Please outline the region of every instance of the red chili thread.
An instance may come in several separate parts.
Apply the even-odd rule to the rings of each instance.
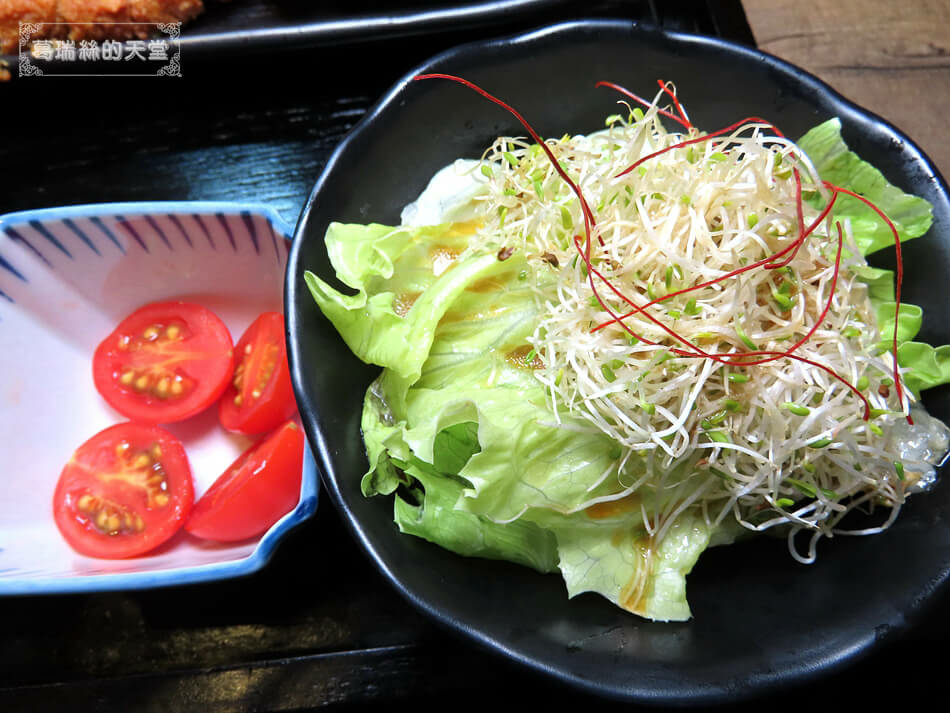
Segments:
[[[614,89],[644,106],[648,107],[652,107],[653,103],[631,92],[625,88],[612,82],[604,81],[598,81],[594,87],[606,87]],[[657,113],[677,122],[688,130],[692,128],[688,121],[660,107],[656,107]]]
[[[838,246],[835,263],[828,299],[819,318],[805,335],[794,346],[782,353],[788,356],[807,341],[821,325],[830,310],[840,271],[840,262],[843,246],[843,234],[839,223],[835,223],[838,230]],[[631,316],[636,313],[643,313],[647,318],[653,320],[645,312],[646,308],[675,295],[671,294],[651,301],[642,307],[634,305],[637,309],[632,313],[628,313],[624,318]],[[743,359],[749,356],[756,356],[767,352],[750,351],[734,355],[721,355],[731,359]],[[675,294],[682,294],[719,281],[724,278],[718,278],[707,283],[682,290]],[[734,365],[741,366],[748,366],[766,363],[775,359],[768,359],[763,361],[749,362],[730,362]],[[707,355],[686,339],[679,337],[680,341],[695,349],[701,354]],[[744,272],[755,267],[756,264],[733,271],[737,273]],[[594,328],[591,332],[596,331],[614,322],[606,322]],[[607,281],[598,271],[597,275],[601,279]],[[672,336],[676,336],[672,330],[667,330]],[[760,265],[768,260],[759,261],[758,265]]]
[[[860,195],[824,181],[824,185],[833,191],[831,200],[819,217],[808,231],[803,230],[803,208],[801,178],[797,168],[793,168],[796,185],[796,206],[799,228],[799,237],[789,248],[773,257],[777,257],[787,251],[792,252],[782,263],[765,265],[766,269],[775,269],[786,266],[793,260],[808,234],[827,216],[839,192],[848,194],[860,200],[873,209],[887,224],[894,236],[897,262],[897,280],[895,304],[895,326],[892,344],[894,378],[900,406],[903,410],[903,396],[897,354],[897,319],[899,312],[903,271],[899,234],[893,223],[874,203]],[[669,151],[716,137],[734,130],[746,123],[764,123],[778,136],[784,138],[784,134],[772,122],[756,117],[749,117],[736,123],[712,133],[675,144],[643,157],[620,173],[618,177],[630,172],[646,161]],[[663,80],[657,80],[663,91],[672,97],[682,119],[667,112],[663,113],[691,129],[678,99]],[[608,86],[638,101],[644,101],[619,85],[607,82],[599,82],[596,86]],[[742,268],[704,285],[711,284],[746,271],[759,264]],[[645,314],[644,310],[660,300],[652,301],[643,307],[634,305],[635,311],[627,314],[624,318],[637,313]],[[700,287],[696,286],[660,298],[666,299]],[[606,310],[615,318],[595,328],[600,329],[617,320],[611,311]],[[808,334],[813,334],[820,322],[817,323]],[[914,424],[909,413],[907,419],[909,423]]]
[[[833,184],[823,180],[824,185],[833,191],[851,196],[859,200],[876,212],[890,229],[894,237],[895,245],[896,270],[895,289],[895,324],[892,342],[893,372],[898,401],[903,410],[903,389],[899,371],[898,356],[898,319],[901,302],[901,294],[903,278],[903,269],[901,245],[899,233],[896,227],[886,214],[871,201],[857,193]],[[906,419],[909,424],[913,425],[913,420],[908,411]]]
[[[662,300],[712,284],[761,266],[771,269],[782,267],[790,263],[806,239],[829,213],[836,197],[835,193],[825,209],[806,231],[804,224],[802,190],[800,173],[797,168],[793,168],[796,186],[796,208],[799,230],[799,237],[783,250],[768,258],[738,269],[706,283],[681,290],[650,302],[641,308],[624,295],[603,275],[591,265],[588,240],[586,254],[582,254],[588,269],[588,275],[594,274],[616,294],[635,310],[625,316],[639,313],[664,330],[673,338],[693,349],[693,354],[674,347],[669,350],[679,356],[711,358],[719,363],[737,366],[751,366],[764,364],[785,357],[796,359],[811,364],[818,364],[793,353],[817,331],[830,309],[840,269],[840,256],[843,243],[843,237],[839,223],[839,248],[828,301],[820,318],[805,335],[791,349],[781,352],[754,351],[736,355],[720,355],[707,353],[647,313],[646,308]],[[783,136],[782,132],[770,122],[753,117],[707,135],[672,145],[641,159],[617,176],[623,175],[640,165],[643,161],[677,148],[707,140],[731,131],[748,122],[764,123],[772,128],[778,136]],[[609,322],[600,325],[593,330],[601,329],[608,324],[619,322],[628,333],[651,346],[658,345],[633,331],[608,308],[591,280],[591,289],[601,306],[612,318]],[[864,417],[867,421],[870,416],[870,404],[855,386],[826,366],[817,365],[846,385],[861,399],[864,405]],[[774,259],[790,252],[790,256],[781,263],[769,265]],[[746,358],[764,355],[769,358],[750,361]],[[661,86],[669,93],[667,86],[661,82]]]
[[[645,162],[660,155],[676,148],[680,148],[711,139],[734,131],[747,124],[762,124],[774,131],[777,136],[784,138],[780,131],[768,121],[757,117],[747,117],[719,130],[697,137],[680,142],[664,148],[640,158],[630,166],[617,174],[617,178],[629,173],[637,168]]]
[[[690,343],[651,315],[647,313],[634,303],[624,294],[607,278],[594,267],[590,255],[590,242],[589,237],[585,242],[585,250],[581,251],[580,247],[581,237],[576,235],[573,243],[584,261],[588,271],[588,279],[593,293],[603,309],[628,333],[649,346],[660,346],[658,342],[654,342],[634,332],[622,319],[617,317],[602,299],[593,282],[592,276],[596,275],[603,282],[623,301],[635,308],[636,312],[642,312],[645,317],[674,337],[688,344]]]
[[[807,229],[792,243],[774,254],[710,280],[696,285],[666,294],[651,301],[622,316],[621,319],[626,319],[653,305],[686,293],[713,285],[753,269],[764,266],[768,269],[783,267],[787,262],[774,265],[768,265],[774,260],[781,257],[790,251],[797,250],[799,245],[821,224],[830,212],[838,194],[834,191],[829,201],[823,210]],[[595,327],[591,331],[598,331],[611,324],[615,321],[609,320]]]
[[[821,369],[835,378],[855,393],[864,405],[864,420],[870,420],[870,403],[858,388],[827,366],[793,353],[798,348],[810,338],[825,319],[832,303],[840,268],[840,261],[843,244],[843,233],[838,222],[838,250],[828,300],[819,318],[806,335],[788,350],[780,352],[772,351],[751,351],[738,354],[719,354],[706,352],[695,345],[633,303],[624,295],[601,273],[593,267],[589,255],[589,240],[587,253],[580,251],[580,236],[575,236],[575,245],[585,262],[590,276],[595,275],[607,285],[612,291],[672,337],[691,348],[691,352],[672,346],[668,350],[678,356],[692,358],[700,357],[711,359],[723,365],[744,367],[761,365],[783,358],[791,358]],[[602,308],[606,311],[630,334],[650,346],[660,346],[659,343],[651,341],[636,333],[627,325],[616,317],[600,296],[591,280],[591,289]],[[750,361],[746,361],[750,357],[767,357]]]
[[[670,89],[668,82],[658,79],[658,84],[663,92],[667,94],[671,99],[678,113],[682,120],[683,125],[688,129],[692,129],[693,127],[686,114],[675,92]]]
[[[793,170],[793,174],[795,181],[795,191],[796,215],[799,228],[799,236],[793,244],[794,248],[785,260],[779,264],[771,265],[766,265],[766,269],[776,269],[786,266],[793,261],[805,239],[803,209],[802,186],[800,173],[796,166]]]
[[[711,139],[737,128],[748,122],[763,123],[771,128],[780,137],[784,136],[781,131],[767,120],[751,117],[716,132],[699,137],[667,147],[642,158],[619,174],[618,177],[626,174],[647,160],[677,148]],[[633,307],[634,311],[625,316],[641,313],[681,342],[692,347],[705,356],[713,356],[701,351],[687,340],[646,313],[644,308],[635,304],[614,287],[610,281],[598,272],[594,271],[618,296]],[[663,80],[658,80],[661,89],[672,97],[681,117],[676,116],[668,112],[660,110],[665,115],[679,122],[687,128],[692,128],[675,94]],[[591,280],[592,290],[598,301],[613,319],[591,331],[602,328],[608,324],[619,321],[627,332],[643,341],[643,337],[634,333],[604,304]],[[763,261],[767,262],[793,249],[797,252],[797,245],[804,241],[806,234],[803,229],[802,207],[798,206],[800,236],[797,241],[781,252]],[[709,285],[755,268],[762,262],[739,269],[707,283],[673,293],[678,294]],[[596,86],[608,86],[641,102],[646,102],[639,97],[620,86],[609,82],[598,82]],[[588,247],[585,259],[589,275],[593,269],[590,263],[588,239]],[[796,171],[798,185],[797,200],[801,202],[800,178]],[[811,227],[809,233],[820,223],[816,221]],[[656,304],[659,300],[652,300],[646,307]],[[662,299],[668,299],[675,295],[671,294]],[[649,342],[652,346],[657,343]]]
[[[579,186],[568,176],[551,150],[548,146],[518,111],[505,102],[489,93],[468,80],[454,75],[438,73],[416,75],[412,80],[444,79],[457,82],[475,91],[485,98],[502,107],[518,120],[534,140],[545,152],[559,176],[564,180],[579,199],[585,219],[585,230],[589,236],[592,228],[596,223],[594,216]]]
[[[558,174],[569,186],[580,202],[585,221],[585,247],[582,252],[579,244],[580,236],[575,237],[575,246],[587,266],[589,284],[596,299],[608,314],[629,333],[650,345],[659,345],[636,334],[604,302],[594,283],[595,275],[622,299],[673,337],[695,350],[691,353],[675,347],[669,349],[680,356],[710,358],[724,365],[751,366],[787,357],[822,369],[847,386],[863,401],[865,409],[864,421],[870,418],[870,404],[859,390],[829,367],[791,352],[810,337],[827,314],[839,273],[843,234],[838,223],[839,247],[829,302],[809,334],[791,350],[785,352],[755,351],[732,355],[711,354],[700,349],[647,313],[619,291],[608,279],[593,267],[590,255],[592,227],[596,226],[596,220],[580,188],[564,171],[551,150],[517,110],[473,83],[455,75],[432,73],[415,76],[412,80],[444,79],[461,83],[511,113],[542,148]],[[789,246],[766,260],[739,269],[706,284],[711,284],[762,265],[769,269],[782,266],[764,264],[792,250],[797,250],[807,236],[829,212],[837,193],[842,192],[861,200],[881,216],[894,234],[897,251],[897,295],[895,311],[894,356],[895,381],[902,407],[901,388],[896,354],[897,340],[896,318],[900,302],[900,286],[903,275],[899,236],[895,226],[879,208],[863,196],[824,181],[826,187],[834,191],[832,198],[825,210],[807,231],[803,230],[800,177],[795,168],[797,188],[797,210],[799,214],[799,237]],[[630,172],[646,161],[668,151],[720,136],[749,123],[761,123],[772,129],[777,136],[784,138],[784,134],[770,122],[756,117],[748,117],[729,126],[706,135],[678,143],[642,158],[620,173],[618,177]],[[675,99],[675,104],[682,113],[682,120],[667,112],[664,113],[690,127],[678,101],[662,80],[660,86]],[[600,82],[597,86],[611,86],[640,101],[635,95],[610,83]],[[660,298],[666,299],[701,287],[694,286]],[[765,356],[770,358],[752,362],[729,360]],[[907,421],[913,422],[908,414]],[[659,299],[648,304],[655,304]]]
[[[868,199],[854,192],[823,180],[823,185],[833,192],[829,202],[808,229],[804,229],[802,187],[800,173],[796,167],[793,172],[796,185],[796,209],[799,227],[799,237],[787,247],[769,257],[725,274],[715,279],[674,292],[653,300],[640,307],[626,300],[635,309],[618,318],[607,309],[612,318],[591,330],[595,331],[639,313],[647,316],[644,310],[658,303],[688,292],[712,285],[761,266],[767,269],[776,269],[789,265],[805,240],[829,214],[839,194],[844,193],[862,201],[876,212],[888,226],[894,236],[897,264],[895,294],[895,327],[892,339],[892,368],[899,404],[902,410],[904,405],[903,391],[897,355],[898,339],[898,325],[903,269],[899,233],[893,223],[884,212]],[[815,323],[803,339],[796,343],[794,350],[806,342],[817,330],[827,313],[834,293],[832,288],[828,303],[823,311],[822,318]],[[711,138],[721,131],[703,137],[667,147],[645,158],[654,157],[684,145]],[[733,363],[740,366],[758,365],[774,359],[769,359],[759,362]],[[787,253],[791,253],[782,262],[776,263],[771,262]],[[623,175],[640,164],[642,160],[618,175]],[[837,264],[833,284],[837,282],[839,268]],[[909,413],[906,418],[909,424],[914,424]],[[678,337],[683,343],[691,344],[686,340]],[[865,399],[866,414],[869,408]],[[840,224],[836,224],[840,234]],[[744,355],[754,355],[753,351]],[[794,356],[788,351],[786,356]],[[857,389],[850,387],[857,393]]]
[[[768,260],[779,257],[791,249],[792,253],[783,263],[766,267],[772,269],[786,266],[793,260],[800,246],[808,236],[827,215],[836,196],[833,194],[831,202],[806,233],[804,229],[801,177],[797,168],[793,168],[796,184],[796,207],[799,230],[799,238],[793,245]],[[618,177],[624,175],[640,165],[647,159],[654,158],[671,150],[710,139],[750,122],[766,124],[777,136],[784,138],[784,134],[772,122],[756,117],[749,117],[726,128],[697,138],[667,147],[642,158],[619,174]],[[672,97],[684,120],[668,112],[662,113],[690,128],[684,112],[676,96],[663,80],[657,80],[662,89]],[[595,86],[607,86],[643,102],[643,100],[622,87],[613,83],[601,81]],[[704,283],[705,286],[757,267],[756,263],[738,270],[709,283]],[[667,299],[674,295],[668,295],[663,299]],[[698,285],[690,289],[698,289]],[[682,290],[674,294],[682,294]],[[654,300],[650,306],[658,300]]]
[[[826,318],[832,304],[840,271],[840,263],[843,247],[843,234],[840,223],[836,223],[838,235],[838,245],[833,275],[831,281],[828,299],[819,317],[807,333],[789,349],[780,353],[790,357],[794,351],[808,341]],[[766,359],[761,361],[747,362],[733,362],[734,365],[743,366],[758,365],[772,361],[775,359]],[[751,351],[734,356],[740,359],[750,356],[756,356],[767,353]],[[726,355],[731,357],[734,355]]]

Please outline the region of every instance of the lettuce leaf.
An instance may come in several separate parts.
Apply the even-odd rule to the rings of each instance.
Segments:
[[[841,122],[835,118],[818,125],[805,134],[798,142],[824,180],[855,192],[869,199],[888,215],[898,232],[902,243],[925,234],[932,224],[932,207],[925,199],[905,193],[887,181],[881,172],[849,149],[841,136]],[[921,328],[924,311],[918,306],[902,301],[899,312],[897,335],[899,365],[909,370],[903,377],[905,386],[918,396],[922,390],[950,382],[950,346],[934,347],[925,343],[912,341]],[[855,242],[865,256],[894,245],[894,237],[890,229],[872,209],[857,199],[847,195],[839,195],[833,209],[834,218],[850,220]],[[879,328],[882,338],[878,346],[883,350],[892,350],[896,307],[893,271],[864,266],[855,272],[868,284],[870,297],[876,309]]]
[[[335,223],[328,228],[326,243],[338,277],[344,284],[359,291],[353,296],[340,293],[308,270],[304,280],[321,309],[334,325],[352,351],[362,360],[392,369],[405,379],[415,380],[429,351],[435,329],[449,305],[467,285],[495,266],[497,260],[491,255],[483,255],[460,262],[454,268],[437,275],[433,272],[430,254],[434,246],[450,255],[458,246],[459,235],[450,225],[408,230],[377,225],[346,225]],[[412,319],[404,319],[403,310],[412,312]],[[396,261],[403,256],[400,270],[395,270]]]
[[[909,341],[899,345],[898,350],[898,360],[901,365],[909,366],[911,370],[904,377],[903,383],[909,389],[918,394],[923,390],[950,382],[950,345],[935,347],[925,343]]]
[[[570,596],[586,591],[597,591],[622,608],[649,618],[662,621],[684,621],[691,617],[686,595],[686,576],[710,542],[710,531],[702,519],[688,511],[675,520],[670,530],[655,550],[644,548],[642,532],[626,526],[612,527],[610,537],[604,537],[603,528],[584,527],[571,518],[555,528],[560,546],[561,568]],[[649,567],[646,573],[642,571],[645,561]]]
[[[404,471],[418,483],[411,496],[398,495],[395,500],[394,519],[401,532],[414,535],[464,556],[511,561],[544,573],[556,572],[559,557],[556,540],[552,533],[524,520],[501,524],[459,509],[455,507],[464,487],[460,481],[446,476],[430,465],[414,458],[411,463],[402,464]]]
[[[336,257],[338,279],[357,293],[347,296],[310,273],[304,276],[315,300],[357,356],[385,368],[365,395],[362,428],[370,466],[361,483],[364,495],[394,495],[394,519],[400,530],[464,555],[506,559],[543,571],[562,570],[570,596],[590,590],[653,619],[688,619],[684,578],[708,541],[708,532],[690,528],[667,542],[648,562],[630,552],[617,556],[617,538],[635,541],[646,536],[639,507],[609,520],[589,515],[586,504],[622,489],[617,472],[618,450],[606,435],[582,421],[563,413],[559,424],[548,409],[545,391],[530,369],[528,340],[538,320],[534,286],[521,279],[527,264],[517,253],[502,262],[496,254],[464,253],[454,241],[467,227],[454,224],[417,229],[333,224],[326,237],[329,252]],[[454,256],[451,266],[436,276],[434,255],[443,251]],[[408,309],[398,307],[405,294],[419,294]],[[640,583],[636,599],[625,593],[631,581]]]
[[[822,179],[868,198],[892,220],[903,242],[925,234],[932,224],[932,207],[925,199],[905,193],[887,180],[880,171],[850,150],[842,138],[840,119],[834,118],[820,124],[809,131],[796,143],[808,155]],[[890,229],[871,208],[852,196],[839,195],[832,212],[838,219],[849,218],[856,241],[864,256],[894,244],[893,234]]]

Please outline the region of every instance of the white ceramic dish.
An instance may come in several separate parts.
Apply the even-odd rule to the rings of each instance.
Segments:
[[[98,430],[126,420],[100,397],[92,381],[91,359],[97,345],[127,313],[148,302],[173,298],[197,302],[216,312],[228,326],[235,341],[260,311],[281,311],[284,273],[292,230],[268,207],[244,204],[183,202],[88,205],[14,213],[0,217],[0,422],[0,491],[4,504],[0,522],[0,594],[32,594],[149,588],[245,575],[263,566],[284,534],[315,511],[318,492],[316,465],[307,448],[300,498],[296,507],[258,539],[225,545],[203,541],[182,532],[152,554],[128,560],[100,560],[77,555],[64,541],[52,520],[52,495],[60,472],[73,451]],[[183,422],[166,427],[181,438],[189,454],[197,498],[253,440],[220,429],[215,408]]]

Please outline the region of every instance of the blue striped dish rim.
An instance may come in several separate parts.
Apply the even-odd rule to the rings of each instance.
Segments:
[[[222,213],[239,215],[246,212],[257,214],[265,218],[273,224],[278,233],[290,240],[294,234],[293,226],[283,219],[273,207],[264,204],[249,202],[215,201],[143,201],[141,202],[119,202],[50,207],[11,212],[0,216],[0,230],[6,227],[37,220],[62,220],[68,218],[121,215],[202,213]]]
[[[318,468],[309,444],[306,442],[300,500],[296,507],[267,532],[248,556],[239,559],[170,569],[109,574],[20,578],[0,578],[0,595],[31,595],[85,593],[145,589],[202,583],[249,575],[261,569],[270,559],[284,535],[311,516],[316,511],[319,489]],[[144,201],[89,204],[43,208],[0,214],[0,233],[7,227],[32,221],[47,221],[81,217],[125,215],[196,213],[253,214],[263,217],[271,223],[276,231],[290,241],[294,230],[272,207],[259,203],[219,201]]]

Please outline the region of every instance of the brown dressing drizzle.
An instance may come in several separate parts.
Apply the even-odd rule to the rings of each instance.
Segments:
[[[543,368],[544,364],[537,354],[535,353],[529,362],[528,357],[535,349],[530,345],[522,345],[510,351],[505,354],[505,361],[516,368],[529,369],[538,369]]]
[[[655,544],[650,536],[645,534],[633,540],[632,546],[635,553],[640,558],[640,564],[631,578],[619,593],[618,603],[622,608],[641,616],[646,616],[646,608],[649,591],[649,576],[652,568],[655,552]]]
[[[429,258],[432,264],[433,274],[437,277],[443,274],[454,265],[461,253],[461,250],[443,245],[437,245],[432,247],[429,254]]]
[[[585,512],[591,519],[605,519],[627,514],[639,508],[641,504],[641,498],[637,493],[632,493],[620,499],[596,503],[586,508]]]
[[[394,298],[392,307],[394,312],[401,317],[405,317],[415,302],[422,293],[416,292],[414,293],[403,293],[395,296]]]

